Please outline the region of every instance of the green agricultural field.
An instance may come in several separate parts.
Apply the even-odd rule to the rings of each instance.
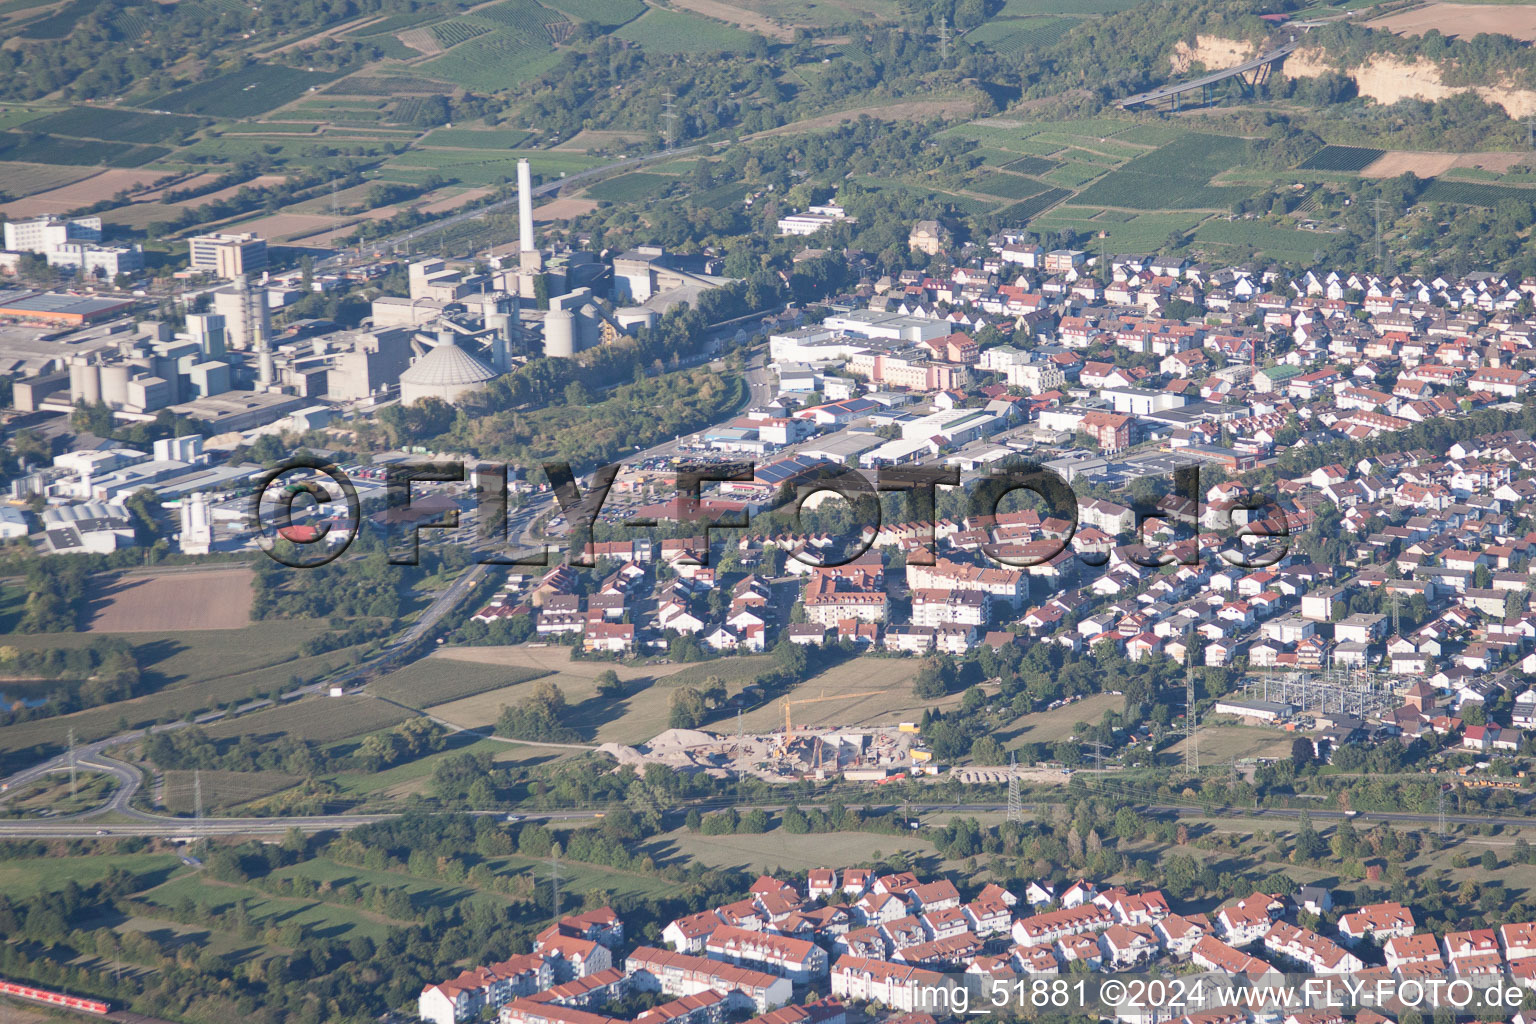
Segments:
[[[513,130],[486,130],[442,128],[433,131],[423,138],[420,145],[439,148],[487,150],[512,150],[527,141],[530,133]]]
[[[1042,180],[1058,187],[1076,189],[1105,173],[1106,168],[1079,162],[1067,162],[1055,169],[1042,175]]]
[[[310,89],[333,81],[340,75],[330,72],[312,72],[274,65],[254,65],[247,68],[178,89],[146,102],[151,107],[176,113],[186,113],[225,118],[252,117],[297,99]]]
[[[493,31],[490,25],[461,19],[455,19],[431,25],[430,32],[433,38],[446,49],[480,35]]]
[[[1155,253],[1165,248],[1170,234],[1174,232],[1184,234],[1194,229],[1205,215],[1189,213],[1141,214],[1121,220],[1105,217],[1083,221],[1058,218],[1066,211],[1059,209],[1034,220],[1032,226],[1041,230],[1048,230],[1058,225],[1097,235],[1101,230],[1107,234],[1106,243],[1116,251],[1136,253]]]
[[[326,88],[325,93],[339,96],[354,97],[386,97],[415,94],[425,95],[442,94],[448,83],[410,75],[379,75],[357,75],[346,78]]]
[[[545,6],[555,9],[576,20],[590,22],[603,27],[617,27],[640,16],[648,8],[639,0],[547,0]]]
[[[615,202],[631,202],[658,197],[679,179],[643,172],[629,172],[585,188],[585,193],[589,198]]]
[[[1135,5],[1135,0],[1007,0],[995,17],[1011,18],[1053,14],[1083,16],[1102,15],[1126,10]]]
[[[368,38],[397,32],[418,26],[442,15],[434,9],[390,15],[370,24],[361,26],[344,33],[345,36],[355,38]]]
[[[1044,192],[1047,187],[1032,179],[1013,174],[999,173],[988,175],[966,186],[969,190],[1006,199],[1022,199]]]
[[[224,739],[250,735],[263,742],[286,735],[321,744],[363,735],[396,725],[411,717],[410,713],[392,704],[363,695],[355,695],[337,698],[321,697],[308,698],[210,725],[204,730],[211,739]]]
[[[637,19],[626,24],[614,33],[616,37],[641,46],[656,53],[694,53],[745,52],[752,46],[754,35],[718,22],[684,13],[653,8]]]
[[[1002,56],[1015,57],[1032,48],[1049,46],[1055,43],[1078,22],[1074,18],[1052,17],[1031,17],[1027,18],[994,19],[967,33],[966,40],[973,44],[984,44]]]
[[[154,146],[137,146],[121,142],[92,141],[45,134],[40,135],[0,132],[0,160],[48,164],[83,165],[138,166],[168,154],[171,150]]]
[[[1207,184],[1214,176],[1239,165],[1247,153],[1247,142],[1239,138],[1190,133],[1156,150],[1137,157],[1083,191],[1077,198],[1082,204],[1143,210],[1226,209],[1237,200],[1251,194],[1251,189],[1214,187]]]
[[[1429,183],[1419,194],[1418,201],[1454,204],[1481,207],[1492,207],[1505,200],[1515,200],[1530,202],[1536,199],[1536,189],[1524,188],[1471,182],[1445,181],[1437,179]]]
[[[1328,145],[1299,164],[1297,169],[1310,170],[1353,172],[1362,170],[1385,154],[1384,150],[1362,147]]]
[[[534,174],[548,180],[591,167],[599,161],[584,154],[546,151],[509,151],[493,155],[482,152],[414,149],[400,155],[385,166],[384,173],[393,180],[417,181],[433,173],[467,186],[497,185],[503,181],[516,181],[516,161],[525,155],[529,160]]]
[[[1002,164],[1002,169],[1020,174],[1031,175],[1040,175],[1058,166],[1055,161],[1032,156],[1023,156]]]
[[[420,708],[468,697],[502,687],[514,685],[549,674],[548,670],[526,667],[479,664],[443,656],[440,651],[369,683],[366,689],[379,696],[411,707]]]
[[[197,794],[200,786],[203,810],[210,812],[232,809],[244,804],[284,791],[302,782],[303,778],[278,771],[245,772],[220,770],[204,770],[199,773],[181,770],[165,771],[162,804],[172,814],[193,814],[197,809]]]
[[[503,33],[493,33],[470,41],[420,66],[422,71],[464,87],[492,91],[529,80],[553,67],[558,62],[558,55],[547,47]]]
[[[1021,224],[1040,213],[1068,198],[1072,193],[1067,189],[1051,188],[1040,194],[1006,207],[997,213],[1004,224]]]
[[[1194,235],[1197,244],[1235,248],[1240,253],[1259,252],[1278,260],[1310,262],[1317,250],[1327,244],[1330,236],[1320,233],[1276,227],[1253,221],[1229,221],[1219,218],[1202,224]]]
[[[53,132],[61,135],[133,143],[154,143],[185,136],[206,124],[200,118],[80,106],[30,122],[29,131]]]

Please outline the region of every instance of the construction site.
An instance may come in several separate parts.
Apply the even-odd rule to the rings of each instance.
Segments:
[[[614,757],[620,765],[640,767],[654,763],[682,772],[698,771],[724,778],[748,774],[779,783],[803,778],[878,781],[903,775],[934,774],[938,771],[915,723],[902,723],[897,726],[795,726],[793,717],[796,707],[879,695],[871,692],[833,695],[778,701],[784,716],[784,729],[765,734],[745,732],[739,724],[735,732],[717,733],[693,729],[669,729],[645,744],[630,746],[610,743],[598,748]]]

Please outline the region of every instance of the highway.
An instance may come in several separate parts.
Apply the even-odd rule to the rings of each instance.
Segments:
[[[1148,104],[1153,104],[1186,92],[1200,89],[1227,79],[1252,72],[1280,59],[1295,50],[1299,43],[1292,41],[1266,52],[1244,63],[1191,80],[1167,85],[1122,99],[1118,105],[1123,109]]]
[[[347,829],[397,817],[396,813],[348,814],[295,817],[205,818],[201,824],[192,819],[133,812],[134,822],[99,824],[79,816],[69,819],[0,821],[0,839],[82,838],[101,834],[171,838],[192,838],[206,836],[265,836],[285,834],[293,828],[309,833]],[[1342,811],[1323,809],[1214,808],[1208,812],[1201,806],[1174,804],[1143,804],[1129,799],[1125,804],[1153,814],[1188,820],[1217,820],[1239,818],[1269,818],[1278,822],[1295,820],[1305,811],[1314,822],[1351,820],[1360,825],[1383,823],[1426,831],[1438,829],[1439,814],[1403,812],[1362,812],[1353,816]],[[918,816],[1007,812],[1007,802],[912,803],[906,809]],[[514,808],[468,813],[499,816],[514,811],[520,820],[577,821],[598,818],[605,812],[587,808],[550,811],[526,811]],[[1509,827],[1531,827],[1536,818],[1487,816],[1446,814],[1446,825],[1491,825]],[[708,800],[679,805],[676,809],[716,810],[737,805],[730,800]],[[875,804],[844,803],[851,810],[893,810],[894,802]],[[782,812],[788,805],[762,805],[767,812]],[[107,812],[105,807],[87,814],[92,818]],[[823,805],[800,803],[801,810]]]

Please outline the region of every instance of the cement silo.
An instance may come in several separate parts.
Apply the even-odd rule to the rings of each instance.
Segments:
[[[592,303],[586,303],[579,308],[577,320],[577,334],[579,342],[579,349],[584,350],[595,347],[599,344],[600,313]]]
[[[568,310],[550,310],[546,316],[544,322],[544,356],[570,358],[574,356],[576,351],[576,319],[574,314]]]
[[[93,406],[101,401],[101,388],[100,367],[81,357],[70,361],[69,367],[70,381],[70,402],[84,402]]]
[[[116,409],[123,408],[129,404],[129,392],[130,368],[122,365],[106,365],[101,368],[100,378],[101,398],[110,407]]]

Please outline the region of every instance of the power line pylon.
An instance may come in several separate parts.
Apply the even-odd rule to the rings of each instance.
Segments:
[[[1019,779],[1017,773],[1017,762],[1016,751],[1010,754],[1008,788],[1008,802],[1007,821],[1022,823],[1024,819],[1023,814]]]

